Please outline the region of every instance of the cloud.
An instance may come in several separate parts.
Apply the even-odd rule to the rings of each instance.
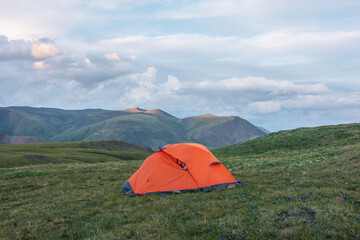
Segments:
[[[264,102],[253,102],[248,105],[248,107],[250,110],[251,111],[261,113],[261,114],[265,114],[279,112],[281,111],[281,105],[279,102],[273,101],[268,101]]]
[[[173,94],[180,90],[183,86],[183,84],[181,83],[177,77],[170,75],[169,74],[167,82],[163,83],[161,86],[163,92],[167,94]]]
[[[320,4],[314,4],[314,2],[309,0],[298,1],[276,0],[271,1],[263,0],[224,0],[220,1],[214,0],[201,0],[199,1],[185,1],[181,3],[177,3],[174,8],[160,11],[155,14],[155,17],[162,19],[174,19],[178,20],[195,19],[224,18],[231,18],[240,19],[247,18],[249,24],[251,24],[250,19],[254,20],[259,19],[263,20],[264,16],[273,21],[279,17],[290,12],[307,12],[307,10],[316,10],[320,11],[326,9],[330,10],[335,9],[340,9],[355,8],[359,7],[359,3],[356,1],[345,1],[341,2],[334,0],[327,1]],[[296,14],[292,14],[292,18],[296,18]]]
[[[9,41],[7,37],[2,35],[0,35],[0,60],[4,61],[16,59],[29,59],[32,57],[30,53],[31,47],[31,42],[27,42],[23,40],[13,40]]]
[[[51,68],[51,65],[47,64],[46,64],[42,61],[38,61],[33,64],[33,69],[40,70]]]
[[[278,66],[283,66],[296,65],[300,65],[312,63],[315,61],[309,57],[301,56],[294,56],[290,57],[288,56],[286,57],[281,57],[275,58],[267,57],[269,58],[264,60],[259,64],[262,66],[271,66],[269,67]]]
[[[40,38],[32,42],[32,46],[31,51],[32,56],[36,59],[44,59],[56,56],[62,54],[62,51],[55,45],[53,41],[47,38],[40,37]]]
[[[159,12],[156,16],[159,18],[172,19],[189,19],[206,18],[238,16],[241,15],[262,13],[274,10],[274,6],[278,7],[277,3],[280,1],[274,1],[273,0],[274,4],[269,4],[268,1],[262,0],[253,1],[247,0],[238,1],[236,0],[224,0],[220,1],[212,0],[201,1],[191,2],[181,5],[178,9]]]
[[[230,51],[239,39],[232,37],[216,37],[198,34],[165,34],[167,35],[149,36],[128,36],[100,41],[99,44],[102,46],[111,46],[120,48],[130,55],[139,53],[140,54],[156,52],[162,56],[167,53],[173,53],[177,52],[186,55],[190,53],[186,51],[204,52],[225,52]],[[221,49],[217,48],[209,48],[217,45],[222,47]]]
[[[105,54],[105,56],[106,60],[112,62],[121,60],[120,59],[120,58],[117,54],[116,52],[109,54]]]
[[[352,51],[355,49],[360,49],[359,45],[357,44],[360,40],[360,31],[336,31],[332,32],[298,32],[294,33],[290,32],[276,32],[268,33],[256,36],[243,40],[243,44],[249,47],[273,52],[287,52],[291,51],[292,53],[297,52],[305,53],[323,52],[325,51],[330,52],[335,52],[339,50],[339,47],[342,51]]]
[[[233,78],[229,79],[221,80],[217,82],[203,81],[195,85],[195,90],[203,91],[219,92],[223,91],[232,92],[242,92],[246,93],[247,91],[273,95],[285,95],[294,94],[298,95],[321,94],[328,93],[329,91],[328,87],[323,84],[295,84],[289,81],[279,81],[271,80],[264,78],[246,77],[248,78]]]
[[[345,97],[346,96],[328,96],[330,95],[322,96],[311,95],[307,96],[302,96],[302,95],[280,102],[283,108],[288,109],[313,109],[324,110],[341,108],[348,107],[360,107],[360,93],[351,93]]]
[[[49,39],[42,37],[36,40],[32,41],[27,41],[22,39],[16,40],[10,40],[10,42],[6,36],[0,36],[0,60],[4,61],[17,59],[30,60],[41,60],[57,56],[64,53],[60,48],[56,46],[54,42]]]
[[[352,58],[359,58],[354,54],[354,50],[360,50],[360,31],[307,32],[278,31],[280,32],[274,32],[264,33],[249,37],[231,36],[215,36],[199,34],[170,34],[154,36],[128,36],[100,41],[99,46],[110,46],[113,48],[119,49],[128,55],[136,55],[143,59],[150,60],[154,63],[159,64],[165,64],[173,59],[189,62],[191,57],[195,61],[200,61],[204,63],[233,62],[237,62],[249,65],[251,64],[259,68],[262,66],[272,67],[292,65],[294,66],[307,64],[309,68],[320,61],[325,61],[334,64],[334,62],[342,62],[345,55]],[[339,68],[342,64],[336,64]]]
[[[296,83],[280,80],[271,80],[264,78],[256,77],[220,79],[216,81],[203,81],[196,83],[189,80],[185,81],[173,75],[168,75],[165,80],[161,82],[161,75],[156,67],[151,66],[141,71],[132,70],[127,72],[112,69],[115,65],[109,64],[110,68],[103,69],[105,65],[97,65],[87,58],[73,58],[67,54],[56,58],[37,62],[33,67],[40,70],[52,65],[45,71],[33,71],[29,69],[21,74],[10,70],[16,67],[8,62],[1,62],[1,67],[7,71],[0,73],[2,84],[0,91],[0,105],[23,105],[57,107],[75,109],[89,108],[123,109],[136,106],[147,108],[160,108],[169,112],[178,117],[184,117],[199,114],[211,113],[221,115],[239,115],[249,120],[260,119],[272,119],[266,116],[276,116],[288,119],[290,115],[300,118],[307,113],[309,119],[318,116],[325,121],[327,114],[333,116],[337,112],[344,112],[344,109],[357,114],[351,117],[345,114],[348,122],[360,113],[360,94],[355,92],[351,94],[336,94],[326,84],[314,83]],[[114,64],[121,64],[121,60]],[[284,124],[278,128],[284,127]],[[110,70],[114,71],[109,74]]]
[[[28,40],[38,36],[60,37],[66,35],[72,30],[84,24],[89,24],[94,17],[93,12],[89,13],[85,7],[87,1],[80,0],[68,1],[56,1],[35,0],[31,1],[10,1],[2,2],[0,10],[0,32],[12,39],[24,38]]]
[[[283,100],[263,101],[255,102],[248,104],[248,110],[253,112],[257,112],[263,114],[273,113],[283,111],[291,111],[295,110],[310,111],[314,112],[315,111],[332,111],[336,109],[340,110],[346,108],[359,109],[360,103],[360,93],[351,93],[348,97],[340,96],[330,96],[306,95],[308,96],[301,95],[293,97]]]

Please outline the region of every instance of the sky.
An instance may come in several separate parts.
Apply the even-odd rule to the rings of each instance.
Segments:
[[[0,107],[15,106],[49,107],[67,109],[80,109],[99,108],[113,110],[121,110],[136,107],[147,109],[161,109],[179,118],[205,114],[225,116],[239,116],[258,126],[264,127],[270,131],[275,131],[314,126],[360,122],[360,0],[190,0],[64,0],[58,1],[36,0],[0,0]]]

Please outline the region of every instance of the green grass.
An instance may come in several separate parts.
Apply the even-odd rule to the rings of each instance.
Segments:
[[[56,143],[42,143],[13,145],[0,145],[0,168],[18,167],[36,164],[49,164],[49,162],[62,163],[92,163],[125,160],[144,159],[151,154],[144,149],[128,148],[126,143],[123,147],[121,142],[107,141],[88,141],[86,142]]]
[[[215,154],[236,178],[246,183],[246,185],[220,191],[163,195],[155,195],[130,198],[121,194],[121,186],[138,168],[144,160],[129,161],[116,159],[104,154],[106,161],[97,163],[71,162],[60,164],[46,164],[9,168],[0,168],[0,238],[9,239],[360,239],[360,178],[359,174],[360,160],[360,124],[300,129],[276,133],[248,142],[213,150]],[[298,201],[298,197],[306,195],[311,198]],[[75,152],[66,150],[64,156],[71,159],[67,154]],[[60,144],[58,150],[67,146]],[[113,150],[101,149],[105,152]],[[289,202],[287,196],[293,198]]]

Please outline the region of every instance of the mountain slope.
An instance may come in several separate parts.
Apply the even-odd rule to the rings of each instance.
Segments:
[[[114,118],[83,127],[74,131],[72,130],[68,130],[52,139],[54,141],[69,141],[92,140],[112,139],[142,146],[155,148],[163,146],[165,143],[181,141],[182,130],[181,125],[164,117],[148,114],[138,113],[140,114],[132,114]]]
[[[185,138],[190,141],[199,141],[205,145],[209,147],[223,146],[239,142],[243,142],[248,140],[254,138],[264,135],[264,132],[247,121],[238,117],[219,117],[211,115],[201,115],[203,116],[193,117],[182,119],[182,125],[184,126],[186,134]]]
[[[14,107],[0,108],[0,132],[11,138],[16,136],[21,137],[25,137],[29,141],[57,142],[79,141],[86,140],[119,140],[146,147],[156,148],[170,143],[181,142],[196,142],[201,143],[209,147],[217,147],[245,141],[266,134],[264,132],[247,121],[238,117],[218,117],[211,115],[206,115],[179,119],[159,109],[149,110],[135,108],[119,111],[114,111],[98,109],[74,110],[67,110],[48,108]],[[1,143],[13,143],[5,140]]]

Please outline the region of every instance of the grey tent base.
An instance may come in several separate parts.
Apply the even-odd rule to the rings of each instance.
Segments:
[[[127,180],[126,183],[123,185],[122,190],[125,194],[132,197],[135,196],[149,195],[156,194],[165,195],[175,193],[194,192],[204,191],[205,192],[209,192],[215,190],[220,190],[222,189],[235,187],[237,185],[242,185],[246,184],[240,181],[233,182],[220,184],[209,186],[203,188],[189,189],[183,190],[165,191],[153,192],[142,194],[134,193],[132,188],[129,182]]]

